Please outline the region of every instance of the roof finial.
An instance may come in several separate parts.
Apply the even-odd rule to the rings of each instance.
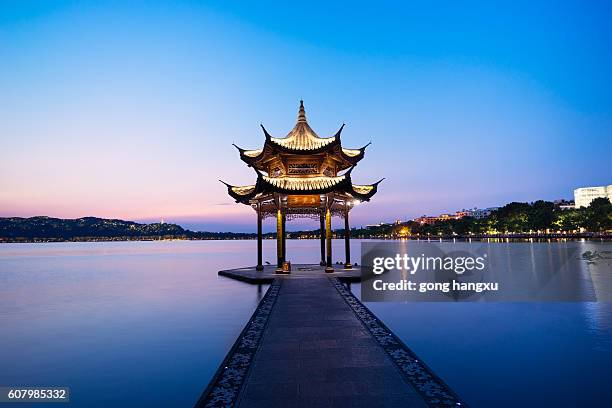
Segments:
[[[298,116],[298,122],[306,122],[306,118],[305,111],[303,103],[303,100],[300,100],[300,106]]]

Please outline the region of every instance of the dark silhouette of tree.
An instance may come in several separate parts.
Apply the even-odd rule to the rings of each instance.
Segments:
[[[584,225],[587,230],[595,232],[611,230],[612,228],[612,205],[608,198],[595,198],[586,210],[585,225]]]
[[[538,231],[542,231],[551,228],[554,218],[554,209],[555,207],[553,203],[541,200],[538,200],[531,204],[531,205],[528,209],[528,225],[530,230]]]

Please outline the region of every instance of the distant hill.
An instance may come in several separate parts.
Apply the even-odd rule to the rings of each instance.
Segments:
[[[196,240],[219,240],[256,239],[256,233],[208,232],[196,232],[187,230],[176,224],[160,223],[145,224],[122,220],[87,217],[75,219],[61,219],[42,216],[27,218],[14,217],[0,218],[0,243],[15,242],[51,242],[74,241],[114,241],[137,240],[179,239]],[[308,238],[319,238],[320,234],[319,230],[311,231],[295,231],[287,233],[287,238],[291,239]],[[263,239],[275,239],[276,234],[272,232],[263,234]],[[334,231],[334,237],[339,237],[343,230]]]
[[[0,242],[64,241],[93,241],[126,240],[179,239],[229,239],[252,238],[254,234],[215,233],[203,232],[195,232],[187,230],[176,224],[160,223],[145,224],[115,219],[107,219],[92,217],[87,217],[75,219],[61,219],[42,216],[27,218],[14,217],[6,218],[0,218]]]

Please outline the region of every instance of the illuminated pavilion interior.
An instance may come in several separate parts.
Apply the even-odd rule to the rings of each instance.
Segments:
[[[254,150],[246,150],[234,145],[239,150],[241,159],[258,174],[255,184],[243,186],[234,186],[223,182],[227,186],[229,195],[239,203],[251,206],[257,212],[257,270],[263,270],[262,259],[262,220],[267,217],[275,217],[277,222],[277,272],[282,273],[286,257],[286,221],[299,217],[306,217],[320,220],[321,240],[321,265],[326,265],[326,272],[333,272],[331,237],[332,239],[331,217],[335,215],[344,218],[346,268],[351,268],[350,255],[350,241],[349,212],[358,202],[367,201],[374,195],[381,180],[373,184],[363,185],[353,184],[351,178],[352,170],[364,156],[367,145],[358,149],[343,148],[341,144],[341,134],[344,124],[333,137],[321,138],[312,130],[307,121],[302,100],[300,103],[297,123],[285,138],[272,137],[262,125],[265,136],[265,142],[262,148]]]

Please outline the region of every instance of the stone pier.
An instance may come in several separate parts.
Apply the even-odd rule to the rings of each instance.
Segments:
[[[358,281],[359,267],[348,270],[339,265],[334,273],[325,273],[323,265],[298,265],[290,275],[278,276],[273,273],[274,266],[256,274],[248,268],[220,272],[221,275],[253,283],[270,283],[269,289],[195,407],[311,407],[456,407],[465,405],[449,387],[438,377],[396,336],[348,290],[345,282]]]

